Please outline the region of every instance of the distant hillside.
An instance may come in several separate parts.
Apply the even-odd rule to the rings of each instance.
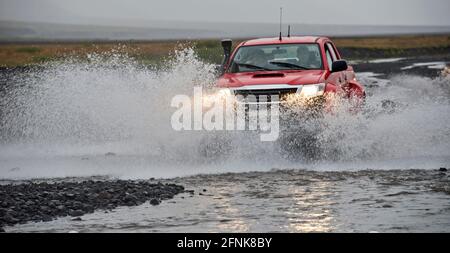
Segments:
[[[60,40],[147,40],[170,39],[199,38],[219,36],[219,34],[213,31],[197,29],[156,28],[154,27],[124,27],[102,26],[76,25],[57,24],[45,23],[34,23],[10,21],[0,21],[0,41],[25,41],[32,40],[37,41],[41,40],[45,41]]]
[[[184,22],[178,21],[147,21],[139,25],[134,25],[130,22],[121,22],[127,25],[117,25],[118,21],[110,21],[116,26],[109,26],[106,21],[99,25],[89,25],[85,24],[73,25],[69,24],[37,23],[13,21],[0,21],[0,41],[4,42],[11,41],[27,41],[96,40],[154,40],[220,38],[229,37],[236,38],[270,36],[277,36],[279,28],[277,24],[233,23]],[[351,36],[392,35],[419,34],[446,34],[450,33],[450,27],[440,26],[370,26],[348,25],[324,25],[302,24],[292,24],[292,28],[293,34],[302,35]]]

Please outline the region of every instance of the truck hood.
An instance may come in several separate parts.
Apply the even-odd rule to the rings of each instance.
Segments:
[[[311,84],[323,82],[324,78],[325,72],[324,70],[306,70],[302,71],[262,71],[256,72],[234,73],[226,73],[222,76],[221,76],[217,82],[217,87],[228,88],[235,88],[244,86],[255,85],[262,85],[266,84],[270,85],[277,84],[300,85],[307,84]]]

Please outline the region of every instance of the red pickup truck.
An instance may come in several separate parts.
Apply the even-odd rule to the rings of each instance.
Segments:
[[[222,40],[222,46],[224,50],[224,60],[221,66],[221,74],[217,82],[217,87],[221,89],[221,92],[242,97],[253,95],[257,97],[277,95],[280,99],[276,101],[264,100],[264,103],[282,103],[287,94],[305,98],[322,97],[326,98],[328,94],[338,94],[343,97],[354,97],[364,99],[365,95],[364,87],[356,80],[354,71],[341,56],[333,42],[329,38],[323,37],[305,36],[301,37],[282,37],[255,39],[242,42],[232,51],[232,40]]]

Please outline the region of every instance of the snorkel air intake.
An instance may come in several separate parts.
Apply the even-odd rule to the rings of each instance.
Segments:
[[[230,58],[231,54],[232,44],[232,40],[230,39],[225,39],[221,41],[221,44],[223,48],[224,52],[224,57],[220,70],[220,74],[223,74],[225,70],[227,64]]]

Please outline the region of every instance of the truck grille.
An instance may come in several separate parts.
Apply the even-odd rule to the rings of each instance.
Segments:
[[[268,103],[281,101],[283,97],[287,95],[296,93],[297,92],[297,88],[285,88],[283,89],[269,89],[247,90],[235,90],[234,93],[237,97],[238,95],[242,96],[240,100],[238,100],[239,102],[250,103],[255,103],[268,102]],[[276,96],[276,101],[273,101],[272,97],[270,96]]]

